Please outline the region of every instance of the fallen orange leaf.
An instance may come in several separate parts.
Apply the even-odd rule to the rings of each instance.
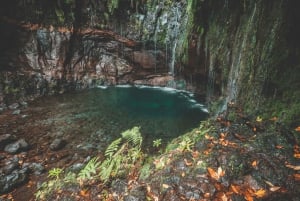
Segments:
[[[223,201],[228,201],[228,199],[226,195],[227,194],[222,193],[224,192],[219,192],[218,194],[217,192],[216,198],[217,196],[218,200]]]
[[[251,164],[252,166],[252,167],[256,168],[258,163],[255,159]]]
[[[295,174],[293,175],[296,181],[300,181],[300,174]]]
[[[193,158],[196,158],[201,154],[197,151],[193,151],[192,154]]]
[[[281,187],[277,186],[272,186],[274,187],[270,187],[270,191],[274,192],[279,190]]]
[[[300,132],[300,127],[299,125],[296,129],[295,127],[295,131],[296,131]]]
[[[300,170],[300,166],[296,166],[287,164],[286,167],[296,170]]]
[[[294,156],[296,158],[300,158],[300,153],[295,153]]]
[[[84,197],[88,197],[89,195],[89,194],[88,190],[81,190],[80,193],[80,195]]]
[[[194,163],[192,162],[188,162],[187,159],[184,159],[184,161],[187,166],[190,166]]]
[[[245,194],[244,198],[245,198],[246,201],[253,201],[253,197],[249,194]]]
[[[260,198],[265,196],[266,194],[266,190],[262,189],[260,189],[254,193],[256,197]]]
[[[281,145],[276,145],[275,148],[279,149],[283,149],[285,147]]]
[[[219,178],[219,176],[216,171],[215,172],[212,168],[208,167],[207,170],[209,174],[210,177],[216,180],[220,179]]]
[[[273,186],[275,185],[270,182],[265,180],[265,183],[271,187],[275,187]]]
[[[273,121],[277,121],[279,119],[277,117],[273,117],[269,120]]]
[[[223,139],[228,135],[224,133],[220,133],[220,138]]]
[[[205,134],[205,138],[208,140],[211,140],[215,138],[207,134]]]
[[[218,167],[218,168],[217,172],[219,177],[221,177],[225,175],[225,171],[223,171],[221,167]]]
[[[211,197],[210,193],[204,193],[204,198],[210,198]]]
[[[239,134],[235,133],[234,132],[234,136],[241,141],[245,141],[247,139],[245,137]]]
[[[232,185],[230,187],[233,192],[237,194],[241,194],[240,191],[240,186],[230,184]]]
[[[217,172],[211,168],[209,166],[207,169],[210,177],[216,180],[219,180],[219,178],[225,175],[225,171],[223,171],[221,167],[218,167],[218,168]]]

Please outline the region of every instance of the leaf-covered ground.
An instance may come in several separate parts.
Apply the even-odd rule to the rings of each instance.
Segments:
[[[231,105],[226,113],[222,114],[215,118],[202,123],[198,128],[174,140],[166,147],[166,151],[157,149],[157,156],[145,156],[144,161],[138,161],[130,170],[128,174],[118,177],[114,177],[105,184],[96,178],[83,182],[62,186],[49,194],[45,200],[175,200],[207,200],[223,201],[280,200],[284,201],[288,200],[295,201],[300,200],[300,149],[299,145],[300,127],[292,128],[286,128],[276,116],[265,119],[259,116],[246,116],[238,106]],[[16,189],[10,193],[1,196],[1,200],[20,200],[20,192],[26,191],[26,187]],[[26,184],[28,190],[37,190],[31,186],[37,186],[39,178],[33,178]],[[44,180],[50,180],[45,178],[48,173],[44,173]],[[32,194],[31,200],[35,199]]]

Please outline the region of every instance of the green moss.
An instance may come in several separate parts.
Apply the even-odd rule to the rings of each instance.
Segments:
[[[119,0],[109,0],[107,3],[107,7],[110,13],[113,14],[114,10],[118,8],[119,4]]]

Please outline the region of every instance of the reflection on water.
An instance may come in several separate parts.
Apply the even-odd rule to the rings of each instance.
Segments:
[[[35,101],[31,104],[35,108],[41,108],[51,114],[40,119],[36,123],[40,125],[51,125],[52,132],[59,133],[78,146],[93,146],[104,150],[110,141],[119,136],[120,133],[135,126],[140,126],[146,146],[151,146],[153,140],[160,138],[165,142],[199,125],[200,121],[205,119],[207,115],[205,107],[193,99],[193,95],[186,92],[165,88],[153,88],[141,86],[137,87],[124,86],[104,87],[74,93],[42,98]]]

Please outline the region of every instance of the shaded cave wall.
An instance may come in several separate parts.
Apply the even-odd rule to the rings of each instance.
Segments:
[[[295,35],[300,32],[296,28],[300,18],[296,8],[299,8],[299,2],[293,1],[235,1],[231,1],[206,1],[203,6],[198,19],[199,24],[204,27],[204,32],[197,42],[202,49],[201,53],[205,55],[205,61],[204,65],[207,70],[208,77],[207,82],[207,98],[208,102],[213,101],[210,108],[216,111],[220,111],[224,110],[229,102],[233,102],[241,105],[249,113],[256,115],[266,115],[265,118],[270,118],[270,116],[275,116],[282,120],[296,125],[300,121],[299,92],[298,88],[300,83],[298,78],[300,75],[299,56],[299,38]]]
[[[253,0],[212,0],[150,1],[136,0],[132,1],[92,0],[63,0],[39,2],[33,0],[27,1],[13,0],[5,7],[1,7],[4,21],[14,19],[17,24],[26,23],[39,24],[38,28],[31,30],[20,28],[14,23],[7,23],[2,27],[1,38],[5,41],[1,47],[1,79],[0,92],[2,99],[16,99],[28,94],[50,94],[62,92],[70,89],[83,88],[100,84],[132,83],[168,86],[184,88],[205,96],[210,109],[215,112],[224,111],[228,102],[235,102],[256,115],[263,113],[278,116],[295,124],[300,120],[299,91],[299,32],[297,28],[300,21],[298,12],[299,2],[295,0],[277,0],[273,1]],[[110,31],[108,35],[102,34],[80,34],[86,29]],[[58,29],[63,26],[66,30]],[[111,3],[118,2],[117,6]]]

